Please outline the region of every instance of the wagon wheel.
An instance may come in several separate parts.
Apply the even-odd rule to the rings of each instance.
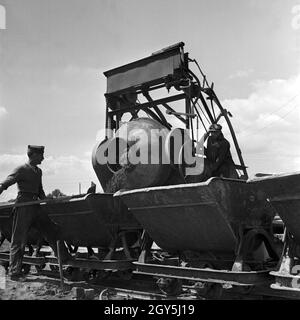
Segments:
[[[194,288],[198,297],[204,298],[207,294],[210,286],[212,284],[205,282],[196,282],[194,286]]]
[[[164,278],[160,278],[156,283],[160,291],[164,294],[171,296],[175,296],[179,295],[182,291],[182,282],[180,279]]]
[[[196,291],[198,297],[204,298],[207,299],[220,299],[222,295],[223,291],[223,289],[222,284],[209,282],[197,282],[194,287]]]
[[[71,275],[73,272],[75,268],[71,267],[67,267],[65,270],[65,274],[67,275]]]
[[[96,281],[97,275],[97,270],[90,270],[88,271],[87,271],[83,273],[83,277],[84,281],[88,282],[89,283],[94,283]]]
[[[68,279],[72,281],[80,281],[82,278],[82,273],[80,269],[81,268],[67,267],[64,271],[64,276]]]
[[[96,284],[100,281],[106,279],[110,274],[110,273],[104,270],[89,270],[83,274],[83,277],[85,281],[91,284]]]
[[[24,274],[28,274],[30,272],[31,266],[32,265],[27,264],[23,264],[22,267],[22,269],[21,269]]]
[[[66,279],[71,280],[72,280],[73,276],[74,276],[73,274],[75,270],[75,268],[71,267],[67,267],[67,268],[63,270],[63,275]]]
[[[55,272],[59,271],[59,267],[56,265],[50,264],[49,266],[51,271]]]
[[[37,272],[38,273],[44,269],[45,269],[46,265],[46,263],[39,265],[35,265],[35,268]],[[45,256],[41,253],[37,253],[36,256],[37,257],[43,257]]]
[[[115,290],[108,288],[107,288],[102,291],[101,292],[99,296],[99,300],[111,300],[113,296],[115,296],[117,294]]]
[[[110,292],[109,294],[109,289],[107,288],[102,291],[101,292],[99,296],[99,300],[109,300]]]
[[[47,264],[44,264],[40,265],[35,265],[35,268],[38,273],[44,269],[45,269],[46,265]]]

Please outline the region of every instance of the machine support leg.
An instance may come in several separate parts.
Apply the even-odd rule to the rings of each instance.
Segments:
[[[142,241],[141,247],[141,251],[140,255],[138,259],[138,262],[143,263],[145,263],[148,255],[151,249],[153,242],[153,241],[146,231],[144,229],[142,236],[141,243]]]
[[[109,246],[109,251],[105,257],[104,256],[104,260],[112,260],[114,254],[116,249],[117,244],[119,237],[117,236],[115,236],[112,240]]]
[[[243,235],[240,239],[235,261],[233,265],[232,270],[238,272],[244,271],[244,261],[251,252],[258,248],[257,242],[259,246],[264,243],[266,249],[268,253],[271,258],[277,261],[279,257],[272,243],[270,238],[265,230],[257,229],[250,229],[252,230],[245,231]]]
[[[126,258],[130,260],[132,259],[128,245],[127,241],[127,237],[125,236],[127,236],[126,232],[122,232],[121,234],[121,238],[124,251]]]
[[[5,236],[0,233],[0,248],[5,240]]]
[[[60,240],[58,240],[57,243],[57,257],[59,265],[60,281],[62,291],[63,289],[64,291],[64,285],[63,270],[63,266],[61,258],[60,244]]]
[[[234,271],[238,272],[243,270],[243,257],[241,253],[242,251],[243,242],[244,238],[244,230],[242,226],[240,226],[239,231],[239,235],[238,239],[239,239],[236,250],[236,258],[232,267],[232,271]]]
[[[285,227],[283,238],[284,243],[284,247],[282,253],[282,255],[280,261],[279,272],[283,274],[290,274],[291,272],[291,270],[294,264],[293,253],[291,252],[292,250],[293,244],[290,237]]]

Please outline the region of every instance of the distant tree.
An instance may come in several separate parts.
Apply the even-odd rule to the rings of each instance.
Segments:
[[[56,189],[54,190],[46,196],[48,197],[46,198],[52,199],[67,196],[58,189]]]

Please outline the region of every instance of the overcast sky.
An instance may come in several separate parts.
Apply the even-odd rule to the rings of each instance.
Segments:
[[[106,86],[104,71],[147,56],[164,47],[182,41],[186,43],[185,48],[192,58],[196,58],[211,81],[215,82],[215,91],[224,105],[233,115],[232,120],[249,173],[264,172],[288,172],[300,170],[300,17],[299,0],[137,0],[0,0],[6,11],[6,30],[0,30],[0,181],[4,179],[16,165],[23,163],[26,159],[26,148],[28,144],[46,145],[45,160],[42,164],[44,187],[47,194],[57,187],[67,194],[77,194],[79,181],[84,192],[92,179],[100,191],[100,185],[93,171],[90,156],[99,130],[104,127],[105,102],[104,97]],[[0,202],[16,196],[16,188],[12,187],[0,196]]]

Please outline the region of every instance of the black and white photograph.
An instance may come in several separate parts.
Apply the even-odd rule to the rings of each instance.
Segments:
[[[300,0],[0,0],[0,300],[99,300],[99,316],[126,316],[130,318],[151,316],[192,318],[198,312],[199,304],[211,300],[300,300]]]

